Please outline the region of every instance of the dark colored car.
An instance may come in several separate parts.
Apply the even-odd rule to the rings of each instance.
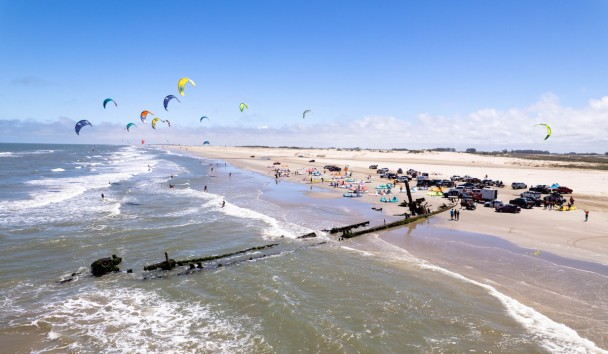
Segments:
[[[528,190],[538,192],[542,194],[549,194],[551,191],[549,187],[545,185],[538,185],[533,187],[532,187]]]
[[[535,204],[536,203],[532,201],[525,198],[515,198],[517,199],[510,200],[509,203],[526,209],[531,209]]]
[[[378,167],[378,165],[371,165],[370,164],[369,169],[377,169]]]
[[[533,203],[534,206],[538,207],[542,206],[544,202],[539,197],[538,199],[529,197],[522,197],[525,199],[532,203]]]
[[[506,205],[497,206],[495,209],[496,212],[517,213],[519,213],[521,210],[522,209],[518,206],[511,204],[504,204]]]
[[[574,191],[573,190],[569,188],[564,186],[561,186],[556,189],[560,194],[570,194]]]

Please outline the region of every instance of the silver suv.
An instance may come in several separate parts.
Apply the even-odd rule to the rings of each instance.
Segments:
[[[513,182],[511,186],[513,190],[514,189],[526,189],[527,187],[527,185],[525,183],[521,182]]]

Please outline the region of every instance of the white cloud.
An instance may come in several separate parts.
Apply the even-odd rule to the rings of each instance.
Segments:
[[[490,108],[481,109],[464,116],[446,116],[423,113],[412,119],[390,116],[366,116],[352,120],[314,122],[314,118],[305,122],[298,121],[279,127],[272,127],[262,123],[254,127],[233,126],[183,127],[176,120],[171,127],[162,126],[154,130],[148,125],[140,124],[128,134],[121,125],[107,123],[94,123],[94,127],[85,127],[79,136],[74,133],[75,120],[63,116],[54,122],[41,123],[33,120],[0,120],[0,142],[26,142],[118,144],[137,143],[142,137],[149,143],[201,144],[206,139],[214,145],[263,145],[274,146],[392,148],[421,148],[452,147],[461,150],[471,147],[483,150],[522,149],[548,150],[554,152],[608,152],[608,97],[592,100],[584,107],[576,109],[562,106],[558,97],[549,93],[528,107],[514,108],[503,111]],[[548,123],[554,132],[548,140],[544,140],[546,130],[537,123]]]

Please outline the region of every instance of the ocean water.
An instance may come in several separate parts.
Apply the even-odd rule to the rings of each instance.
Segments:
[[[0,334],[1,352],[12,353],[380,353],[594,353],[605,352],[579,332],[546,316],[537,308],[520,303],[491,283],[472,279],[441,263],[423,259],[374,235],[345,243],[320,230],[367,220],[380,224],[385,217],[358,201],[307,197],[308,186],[285,182],[237,169],[225,162],[192,157],[185,151],[135,146],[0,144]],[[204,264],[205,269],[178,268],[171,271],[143,271],[145,265],[164,261],[164,251],[176,260],[229,253],[275,243],[279,245]],[[114,254],[122,258],[121,270],[133,269],[96,278],[89,273],[92,261]],[[297,240],[298,236],[315,231],[318,238]],[[423,246],[410,241],[412,249]]]

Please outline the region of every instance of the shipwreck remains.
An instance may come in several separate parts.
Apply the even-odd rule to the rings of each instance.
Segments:
[[[442,204],[436,211],[428,213],[421,213],[419,216],[411,217],[407,214],[404,215],[404,219],[393,222],[388,223],[354,232],[350,229],[344,230],[341,238],[346,239],[355,237],[370,233],[406,225],[419,220],[429,218],[429,217],[451,209],[455,205],[450,205]]]
[[[357,228],[367,226],[369,225],[370,221],[367,221],[359,223],[350,225],[342,227],[335,227],[328,230],[326,229],[321,231],[328,232],[331,234],[333,234],[341,232],[347,232],[353,229],[353,228]]]
[[[119,272],[120,270],[117,266],[122,262],[122,258],[112,254],[112,257],[108,257],[99,259],[95,261],[91,264],[91,271],[94,276],[99,277],[112,272]]]
[[[202,268],[202,262],[207,262],[243,254],[250,252],[262,250],[275,247],[281,244],[275,243],[266,245],[254,247],[244,250],[218,255],[199,258],[180,260],[176,261],[168,258],[168,255],[165,251],[165,261],[158,263],[144,266],[144,271],[150,271],[158,269],[166,270],[170,270],[178,266],[184,266],[199,265],[199,263]]]

